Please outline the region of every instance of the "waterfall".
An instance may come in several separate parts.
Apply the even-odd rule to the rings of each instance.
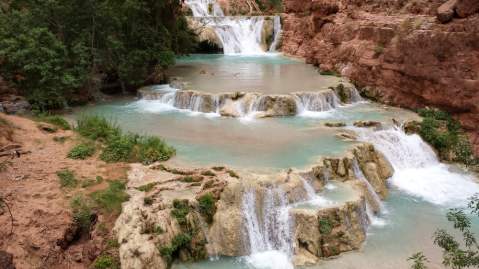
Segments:
[[[308,112],[319,112],[328,111],[338,107],[340,104],[339,98],[337,96],[333,91],[329,90],[329,91],[312,92],[300,93],[295,93],[297,107],[298,111],[298,114],[304,114]]]
[[[360,139],[372,143],[379,151],[383,153],[392,165],[395,171],[393,176],[390,181],[393,185],[411,195],[435,204],[453,206],[464,206],[467,202],[467,198],[479,192],[479,185],[473,181],[473,177],[462,172],[448,165],[440,163],[431,147],[427,144],[416,134],[408,135],[398,128],[394,128],[386,130],[376,131],[357,129]]]
[[[352,163],[353,170],[355,177],[365,184],[366,187],[369,194],[378,208],[381,208],[382,204],[380,197],[377,194],[373,187],[368,180],[367,180],[359,166],[359,165],[356,159],[353,159],[353,165]]]
[[[185,0],[185,4],[191,9],[194,17],[203,17],[220,16],[220,17],[224,16],[224,14],[221,8],[218,3],[214,0]]]
[[[281,18],[280,16],[275,16],[273,20],[274,37],[273,41],[270,46],[269,50],[270,52],[274,52],[277,50],[281,37],[282,33]]]
[[[269,268],[294,269],[290,260],[293,254],[292,243],[292,219],[289,213],[290,208],[284,192],[279,188],[268,187],[264,191],[263,201],[257,201],[256,191],[253,189],[248,190],[243,196],[242,208],[244,213],[246,236],[245,240],[249,248],[250,255],[245,258],[247,263],[251,264],[254,268]],[[257,208],[258,203],[263,207]]]
[[[254,189],[247,191],[243,197],[243,208],[247,238],[249,245],[250,253],[254,253],[274,250],[278,250],[289,255],[292,255],[291,232],[291,221],[289,213],[289,208],[285,193],[279,188],[266,188],[264,195],[261,210],[257,210],[257,197]]]
[[[264,17],[262,16],[241,17],[235,16],[225,16],[218,3],[213,0],[188,0],[184,3],[192,10],[194,18],[197,20],[205,27],[209,27],[214,30],[222,45],[224,54],[246,54],[250,55],[259,54],[264,54],[265,52],[262,46],[263,42]]]

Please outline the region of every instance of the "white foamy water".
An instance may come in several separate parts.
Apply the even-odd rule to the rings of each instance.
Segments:
[[[417,135],[408,135],[399,129],[398,128],[373,132],[364,130],[358,130],[361,139],[365,141],[373,143],[378,150],[382,152],[391,163],[395,171],[393,176],[389,181],[395,186],[411,195],[421,198],[429,202],[440,205],[455,206],[463,206],[467,203],[467,199],[479,191],[479,186],[472,176],[458,172],[452,171],[450,166],[445,164],[440,163],[431,147],[426,143]]]
[[[282,35],[282,31],[281,20],[280,16],[275,16],[273,20],[274,20],[274,25],[273,23],[274,31],[274,38],[272,43],[270,46],[269,51],[271,52],[275,52],[278,48],[279,43]]]
[[[222,45],[224,54],[260,55],[265,54],[265,50],[262,46],[263,40],[263,33],[264,17],[262,16],[241,17],[225,16],[218,3],[213,0],[188,0],[184,2],[192,11],[194,17],[201,22],[201,24],[214,30]]]

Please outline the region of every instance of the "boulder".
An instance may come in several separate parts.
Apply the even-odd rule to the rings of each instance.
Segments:
[[[381,123],[377,121],[357,121],[352,124],[356,127],[364,127],[368,128],[372,127],[376,128],[376,129],[381,127]]]
[[[458,0],[449,0],[437,8],[437,19],[442,23],[446,23],[452,20],[454,16],[454,11],[457,4]]]
[[[324,125],[327,127],[345,127],[346,125],[346,123],[342,122],[326,122]]]

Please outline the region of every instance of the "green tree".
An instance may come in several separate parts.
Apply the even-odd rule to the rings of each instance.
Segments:
[[[61,108],[66,104],[75,102],[73,96],[91,96],[96,88],[105,85],[113,85],[124,90],[137,87],[147,81],[158,72],[174,63],[175,54],[183,54],[192,51],[195,47],[194,35],[188,28],[184,17],[180,11],[180,2],[176,0],[13,0],[3,5],[0,20],[0,74],[18,87],[39,110]]]
[[[467,211],[459,208],[450,209],[446,216],[449,222],[453,224],[454,229],[462,234],[462,242],[457,241],[455,237],[443,229],[438,229],[434,234],[434,244],[440,247],[443,252],[443,259],[442,263],[446,266],[453,269],[472,268],[477,268],[479,265],[479,245],[474,233],[472,231],[472,223],[468,213],[473,215],[479,217],[479,194],[477,194],[470,198]],[[427,258],[420,252],[408,258],[413,262],[412,269],[426,269]]]

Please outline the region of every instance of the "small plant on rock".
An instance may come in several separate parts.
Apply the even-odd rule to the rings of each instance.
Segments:
[[[104,210],[108,212],[112,213],[116,215],[120,213],[121,209],[122,203],[129,199],[129,195],[125,192],[126,186],[124,182],[118,181],[110,181],[107,189],[95,192],[91,194],[94,201]]]
[[[171,211],[171,215],[176,218],[179,224],[182,225],[186,225],[187,222],[186,217],[188,214],[190,210],[188,200],[181,200],[175,199],[173,202],[173,210]]]
[[[199,206],[199,211],[204,217],[205,215],[206,220],[209,224],[213,222],[213,217],[216,212],[216,209],[215,200],[212,194],[208,193],[198,198]]]

